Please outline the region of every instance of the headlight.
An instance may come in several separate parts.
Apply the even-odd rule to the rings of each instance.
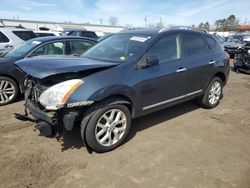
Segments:
[[[78,79],[72,79],[74,80],[65,81],[55,85],[51,87],[46,90],[40,95],[39,100],[40,104],[42,105],[47,109],[51,110],[55,110],[63,106],[67,101],[69,97],[80,85],[84,83],[82,80]]]

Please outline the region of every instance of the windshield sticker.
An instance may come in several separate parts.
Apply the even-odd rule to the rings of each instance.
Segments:
[[[129,39],[131,40],[140,42],[144,42],[150,38],[150,37],[151,36],[147,37],[134,36]]]
[[[40,44],[42,42],[38,41],[34,41],[31,43],[36,44]]]
[[[126,57],[125,56],[121,56],[119,59],[122,61],[125,61],[126,59]]]

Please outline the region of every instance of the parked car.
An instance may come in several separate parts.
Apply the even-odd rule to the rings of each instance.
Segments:
[[[231,57],[233,58],[237,49],[241,46],[245,44],[244,43],[243,39],[248,36],[250,36],[250,35],[244,34],[236,34],[238,35],[233,35],[229,36],[227,40],[223,43],[224,49],[230,56]]]
[[[73,30],[69,32],[68,35],[69,36],[80,36],[85,37],[92,38],[96,40],[98,39],[98,37],[95,32],[91,31],[83,30]]]
[[[215,34],[214,33],[215,38],[222,44],[225,42],[225,38],[222,36]]]
[[[234,70],[237,72],[243,72],[249,74],[250,74],[250,37],[244,39],[245,44],[241,46],[237,49],[235,53],[234,64]]]
[[[57,31],[52,31],[48,30],[50,31],[38,30],[40,31],[34,31],[35,34],[39,37],[54,36],[62,36],[62,33]]]
[[[45,37],[32,39],[21,44],[6,52],[0,56],[0,106],[8,104],[14,101],[19,94],[24,92],[24,76],[16,67],[14,63],[15,62],[21,59],[25,59],[36,56],[47,55],[70,55],[79,56],[94,45],[95,45],[96,41],[95,40],[79,37],[69,37]]]
[[[16,114],[17,118],[21,120],[33,120],[37,122],[36,126],[44,136],[49,136],[65,130],[71,131],[77,121],[81,121],[81,135],[86,147],[98,152],[105,152],[114,149],[123,143],[129,131],[131,124],[131,119],[186,101],[197,98],[203,108],[213,108],[218,105],[222,96],[222,89],[227,83],[229,71],[229,56],[223,49],[217,40],[212,35],[202,32],[194,31],[190,29],[169,29],[155,30],[141,29],[128,31],[112,35],[99,43],[83,54],[83,58],[71,59],[29,59],[16,62],[17,66],[28,75],[26,82],[27,87],[25,101],[25,111],[29,111],[32,116]]]
[[[35,33],[31,30],[23,28],[15,27],[0,26],[0,54],[4,52],[4,51],[8,49],[16,46],[22,43],[23,42],[37,37]]]

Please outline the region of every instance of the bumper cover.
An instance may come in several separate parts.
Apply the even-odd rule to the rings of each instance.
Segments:
[[[50,124],[51,125],[56,125],[58,123],[56,118],[56,114],[55,112],[51,113],[47,113],[41,110],[37,107],[31,102],[30,101],[26,101],[25,106],[29,111],[32,116],[33,116],[36,121],[43,121]]]
[[[73,127],[76,119],[78,115],[78,111],[74,111],[73,109],[69,110],[70,109],[62,109],[57,111],[47,112],[43,111],[37,107],[31,102],[30,101],[26,101],[25,105],[29,112],[37,123],[41,122],[45,122],[51,126],[52,126],[55,131],[57,132],[61,132],[64,130],[70,131]]]

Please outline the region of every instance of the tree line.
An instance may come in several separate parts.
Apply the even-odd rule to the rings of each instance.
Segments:
[[[198,26],[196,26],[197,28],[204,29],[208,31],[210,31],[212,29],[216,31],[237,31],[239,27],[239,21],[236,17],[235,15],[231,15],[226,18],[216,20],[213,26],[211,26],[209,22],[204,22],[206,23],[201,22]],[[194,24],[193,27],[195,27]]]

